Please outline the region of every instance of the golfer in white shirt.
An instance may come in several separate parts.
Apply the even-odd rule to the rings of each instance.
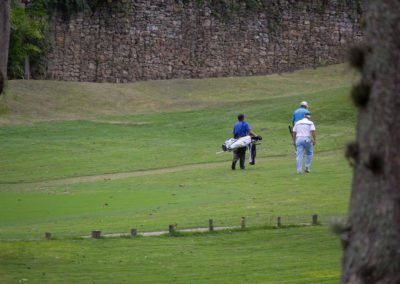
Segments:
[[[307,112],[302,120],[297,121],[293,129],[293,142],[296,147],[296,169],[298,174],[302,173],[303,162],[303,158],[304,150],[306,153],[305,172],[308,173],[310,172],[310,167],[313,156],[313,147],[316,143],[316,129],[314,123],[310,120],[311,114]]]

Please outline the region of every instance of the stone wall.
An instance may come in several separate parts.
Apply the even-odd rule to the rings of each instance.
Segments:
[[[129,82],[152,79],[195,78],[230,76],[260,75],[290,71],[307,67],[343,62],[348,47],[362,38],[359,25],[360,13],[355,5],[350,5],[344,0],[264,0],[264,7],[246,7],[246,1],[233,0],[230,5],[222,6],[224,2],[191,0],[120,0],[98,7],[95,11],[73,16],[68,20],[54,17],[50,33],[54,48],[49,55],[48,78],[73,81],[116,82]]]

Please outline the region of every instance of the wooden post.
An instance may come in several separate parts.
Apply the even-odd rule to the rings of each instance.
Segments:
[[[173,225],[169,225],[169,233],[171,233],[175,232],[175,226]]]
[[[46,240],[50,240],[51,238],[51,233],[49,232],[45,232],[45,238]]]
[[[209,219],[209,231],[213,231],[214,229],[213,223],[213,219]]]
[[[137,236],[137,229],[131,229],[130,233],[131,237],[133,237]]]
[[[277,226],[279,229],[282,225],[281,221],[281,217],[277,217]]]
[[[91,232],[91,234],[92,238],[96,238],[97,239],[101,238],[101,231],[99,230],[95,230]]]
[[[318,216],[319,215],[316,214],[312,215],[312,225],[318,225]]]
[[[245,229],[246,227],[246,218],[245,217],[241,217],[241,229]]]

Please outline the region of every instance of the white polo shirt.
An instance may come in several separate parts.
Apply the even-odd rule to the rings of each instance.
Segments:
[[[296,132],[296,137],[311,137],[311,131],[315,131],[316,130],[315,126],[313,122],[306,118],[303,118],[297,122],[293,128],[293,132]]]

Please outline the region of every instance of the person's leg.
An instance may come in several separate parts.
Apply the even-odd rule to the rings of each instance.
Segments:
[[[255,164],[256,150],[256,145],[255,143],[251,143],[249,146],[249,164],[253,165]]]
[[[244,147],[239,149],[240,151],[240,167],[241,169],[245,169],[245,163],[246,149],[248,148]]]
[[[239,160],[239,155],[237,149],[233,151],[233,156],[231,168],[233,170],[235,170],[237,161]]]
[[[307,143],[305,143],[306,158],[305,167],[305,172],[309,173],[310,172],[309,170],[313,156],[313,146],[311,141],[307,141]]]
[[[298,173],[302,173],[302,169],[303,159],[304,149],[303,140],[300,136],[300,138],[297,138],[296,143],[296,172]]]

